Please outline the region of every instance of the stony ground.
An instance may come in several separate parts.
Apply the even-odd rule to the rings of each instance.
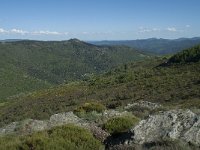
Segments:
[[[0,135],[3,136],[10,134],[20,134],[24,135],[39,131],[50,129],[53,127],[68,124],[73,124],[87,129],[92,132],[95,137],[107,146],[107,149],[130,149],[136,148],[147,143],[153,143],[167,140],[174,141],[179,141],[184,143],[188,143],[200,148],[200,116],[190,110],[183,110],[179,109],[179,110],[160,111],[153,115],[149,115],[146,119],[141,120],[136,126],[132,127],[129,131],[116,136],[117,135],[113,136],[104,130],[103,130],[101,125],[94,121],[89,121],[83,118],[79,117],[72,112],[68,112],[56,114],[52,115],[49,120],[37,120],[29,119],[22,121],[18,122],[14,122],[0,129]],[[125,107],[123,111],[111,110],[105,110],[101,115],[105,121],[115,117],[122,116],[129,114],[128,110],[131,110],[131,107],[136,107],[147,108],[153,110],[162,107],[161,105],[143,101],[139,103],[129,104]]]

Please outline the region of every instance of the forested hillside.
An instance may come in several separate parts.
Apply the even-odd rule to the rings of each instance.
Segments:
[[[200,61],[200,45],[197,45],[197,46],[184,50],[178,53],[169,59],[168,63],[185,63],[196,62]]]
[[[0,70],[1,68],[0,77],[0,99],[17,94],[25,92],[30,91],[46,88],[51,86],[60,84],[83,78],[89,74],[94,73],[98,73],[103,72],[111,68],[120,64],[130,62],[130,61],[141,60],[149,57],[149,56],[134,49],[124,46],[96,46],[80,41],[77,39],[72,39],[68,41],[53,42],[53,41],[46,42],[42,41],[25,41],[3,42],[0,43]]]

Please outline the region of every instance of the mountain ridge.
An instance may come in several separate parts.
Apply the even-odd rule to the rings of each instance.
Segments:
[[[182,50],[183,49],[189,48],[196,45],[200,44],[200,37],[195,37],[191,38],[186,38],[172,39],[154,38],[145,39],[129,40],[125,40],[107,41],[91,41],[90,43],[98,45],[124,45],[136,48],[137,49],[142,50],[146,52],[152,52],[158,54],[173,54],[178,52]]]

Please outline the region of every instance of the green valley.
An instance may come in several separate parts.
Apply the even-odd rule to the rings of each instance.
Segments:
[[[132,61],[145,59],[149,57],[147,54],[138,51],[132,48],[127,47],[123,46],[96,46],[80,41],[77,39],[70,39],[72,40],[57,42],[31,41],[1,42],[0,45],[0,89],[0,99],[4,99],[10,96],[13,96],[17,94],[20,94],[61,84],[80,79],[82,79],[90,74],[103,72],[111,68],[120,64],[125,63]]]

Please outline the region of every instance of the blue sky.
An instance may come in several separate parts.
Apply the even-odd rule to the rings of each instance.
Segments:
[[[82,40],[125,40],[149,38],[153,37],[160,38],[171,38],[169,39],[184,37],[193,37],[200,36],[200,0],[0,0],[0,39],[8,39],[12,38],[44,40],[66,40],[72,38],[78,38]]]

